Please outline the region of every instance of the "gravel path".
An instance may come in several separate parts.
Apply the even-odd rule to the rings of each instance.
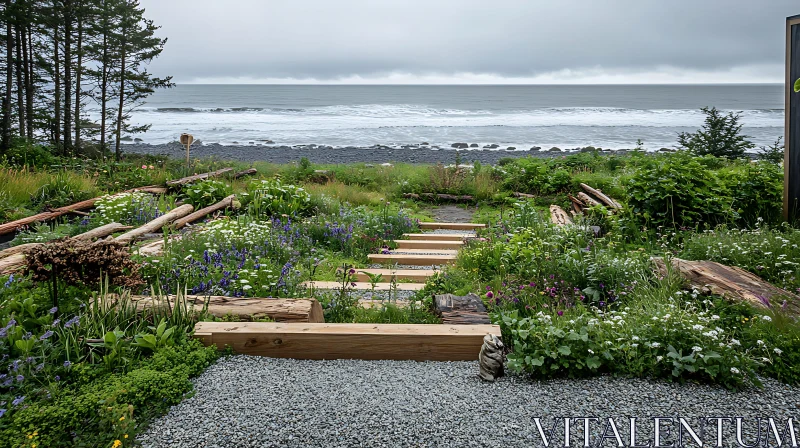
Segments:
[[[715,387],[604,377],[585,380],[532,381],[518,377],[506,377],[490,385],[477,379],[477,362],[468,362],[328,361],[306,361],[237,356],[220,361],[195,380],[196,394],[153,423],[139,439],[144,447],[409,447],[538,447],[543,446],[532,417],[542,417],[543,426],[549,429],[554,417],[613,417],[624,441],[628,444],[629,415],[639,418],[638,441],[652,438],[652,423],[642,420],[655,416],[686,416],[695,428],[699,416],[727,416],[787,418],[800,412],[800,390],[768,380],[762,390],[733,393]],[[582,421],[572,424],[572,446],[583,446]],[[752,443],[756,420],[745,421],[745,441]],[[725,446],[734,446],[736,438],[726,422]],[[563,446],[563,423],[556,431],[556,446]],[[711,445],[715,432],[709,427],[704,438]],[[601,429],[594,423],[589,432],[598,436]]]

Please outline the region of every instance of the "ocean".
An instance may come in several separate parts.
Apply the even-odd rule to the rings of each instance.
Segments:
[[[173,89],[158,91],[131,118],[137,124],[153,124],[149,132],[137,136],[145,143],[158,144],[174,141],[185,131],[206,143],[218,143],[227,145],[272,142],[276,145],[329,145],[333,147],[418,144],[424,142],[445,147],[457,142],[500,145],[501,149],[512,146],[525,151],[536,145],[545,149],[556,146],[562,149],[589,146],[614,149],[633,148],[639,138],[649,150],[675,146],[678,132],[698,130],[704,118],[699,109],[704,106],[742,113],[743,131],[758,145],[768,145],[783,135],[784,115],[783,85],[779,84],[763,85],[599,85],[451,86],[251,85],[179,85]]]

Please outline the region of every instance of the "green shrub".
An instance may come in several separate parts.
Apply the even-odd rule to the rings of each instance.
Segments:
[[[242,195],[242,203],[247,206],[248,211],[256,216],[269,217],[275,215],[305,215],[311,212],[311,196],[304,188],[294,185],[284,184],[279,180],[263,180],[251,182],[248,186],[247,193]]]
[[[503,190],[508,191],[540,195],[552,194],[564,191],[570,186],[571,180],[570,171],[564,167],[559,167],[557,162],[533,158],[522,158],[495,169],[495,177],[501,179]]]
[[[89,221],[93,226],[100,226],[114,222],[134,226],[140,226],[162,215],[174,205],[171,200],[164,198],[157,198],[150,194],[141,192],[127,192],[102,197],[95,203],[95,208],[91,214]]]
[[[56,174],[51,178],[50,182],[42,186],[35,192],[31,196],[31,204],[41,209],[56,208],[68,205],[91,198],[92,192],[84,190],[84,185],[66,172],[62,171]]]
[[[49,149],[39,144],[35,143],[19,138],[13,140],[11,146],[6,152],[3,157],[3,161],[10,165],[36,167],[38,168],[51,166],[55,161],[55,157],[52,154]]]
[[[710,108],[706,107],[700,109],[706,117],[702,129],[694,133],[687,133],[683,132],[678,135],[678,146],[699,155],[710,155],[732,159],[741,157],[747,149],[751,149],[756,146],[745,135],[741,135],[742,124],[738,123],[741,118],[740,113],[729,112],[728,114],[723,114],[714,107]]]
[[[639,223],[653,228],[660,226],[675,228],[691,228],[701,224],[712,225],[729,221],[733,218],[728,192],[720,183],[714,173],[699,163],[698,159],[686,153],[678,153],[669,156],[654,158],[653,162],[640,167],[626,183],[627,203],[630,211]]]
[[[772,163],[749,163],[744,168],[726,172],[722,172],[719,178],[724,183],[732,198],[732,206],[738,217],[738,221],[744,225],[754,225],[758,222],[777,223],[782,220],[783,175],[783,169],[773,164]]]
[[[193,205],[196,209],[200,209],[215,204],[231,194],[232,190],[230,186],[224,182],[212,179],[208,179],[199,182],[190,184],[184,187],[182,191],[187,203]]]

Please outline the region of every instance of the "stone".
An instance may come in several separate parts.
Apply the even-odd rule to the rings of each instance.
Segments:
[[[517,149],[516,147],[508,147],[507,146],[506,151],[513,151]]]
[[[531,147],[529,151],[540,151],[542,148],[538,146],[535,146]]]
[[[491,145],[486,145],[482,148],[489,149],[496,149],[500,146],[496,144],[489,144]]]
[[[561,152],[562,150],[560,148],[556,147],[552,147],[547,151],[552,152]]]
[[[479,354],[479,376],[483,381],[493,382],[504,375],[503,362],[503,343],[497,335],[486,335],[483,340],[483,344]]]
[[[453,148],[460,149],[464,149],[469,147],[470,146],[466,143],[454,143],[450,146]]]
[[[478,144],[474,143],[469,145],[471,146],[469,147],[474,148],[478,148],[479,146]]]

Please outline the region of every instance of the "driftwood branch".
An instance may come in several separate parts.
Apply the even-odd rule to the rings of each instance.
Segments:
[[[166,182],[166,185],[171,187],[174,186],[179,186],[187,184],[196,181],[220,176],[221,175],[233,171],[233,168],[225,168],[216,171],[204,173],[186,177],[179,179]]]
[[[618,210],[622,208],[621,204],[620,204],[613,199],[603,193],[601,190],[595,189],[586,184],[582,183],[579,185],[588,193],[599,199],[603,204],[615,210]]]
[[[175,229],[179,229],[206,216],[215,212],[232,206],[235,196],[236,195],[230,195],[217,203],[194,212],[186,216],[175,221],[174,226]]]
[[[733,267],[710,261],[689,261],[676,258],[671,258],[671,267],[688,280],[691,286],[704,292],[725,297],[730,300],[746,302],[758,308],[767,309],[771,307],[783,307],[788,312],[794,315],[800,314],[800,296],[775,286],[753,274],[738,267]],[[668,271],[664,258],[652,258],[658,271],[665,275]]]
[[[236,173],[233,178],[237,179],[246,176],[253,175],[257,173],[257,169],[253,168],[251,168]]]
[[[536,195],[518,192],[514,192],[512,195],[515,197],[520,198],[531,199],[536,198]]]
[[[176,220],[189,215],[194,209],[192,205],[186,204],[172,210],[169,212],[151,221],[144,225],[130,231],[116,238],[117,241],[123,244],[130,244],[137,238],[143,235],[160,231],[165,226]]]

